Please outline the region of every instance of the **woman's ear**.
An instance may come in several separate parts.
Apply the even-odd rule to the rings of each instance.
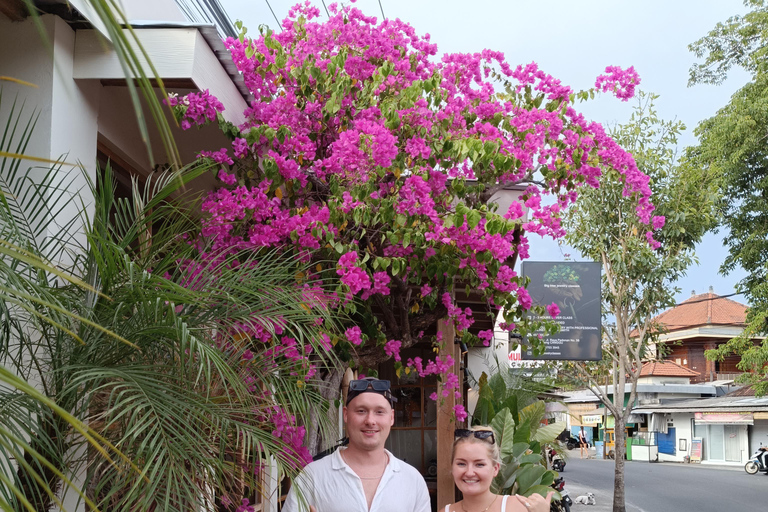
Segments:
[[[495,477],[498,475],[500,468],[500,464],[498,463],[494,463],[494,472],[493,476]]]

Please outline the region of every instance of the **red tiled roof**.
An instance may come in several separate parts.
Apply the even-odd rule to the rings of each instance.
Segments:
[[[721,297],[711,292],[695,295],[678,305],[660,314],[654,319],[654,323],[660,324],[668,331],[674,331],[702,325],[728,325],[745,326],[747,306],[727,298]]]
[[[644,363],[641,369],[640,377],[647,376],[662,376],[685,377],[695,377],[700,375],[700,373],[690,369],[671,361],[658,361],[656,362],[648,362]]]

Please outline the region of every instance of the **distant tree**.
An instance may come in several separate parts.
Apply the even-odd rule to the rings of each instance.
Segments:
[[[695,259],[694,246],[711,226],[714,218],[714,196],[704,173],[686,161],[678,163],[675,156],[677,137],[684,128],[681,122],[661,120],[654,109],[655,95],[640,92],[638,104],[628,123],[617,127],[612,134],[616,141],[633,154],[639,169],[651,178],[651,186],[658,215],[653,218],[654,236],[635,218],[635,198],[626,194],[615,170],[606,167],[599,194],[596,190],[583,190],[579,201],[569,212],[564,222],[567,232],[565,241],[579,251],[582,256],[601,262],[603,267],[602,295],[604,317],[613,316],[613,323],[604,329],[604,362],[595,364],[576,363],[566,366],[566,370],[584,382],[605,405],[614,417],[616,430],[615,461],[614,511],[625,511],[624,472],[625,439],[621,433],[636,399],[636,385],[647,349],[654,315],[674,303],[674,292],[670,284],[680,277]],[[608,375],[614,387],[612,396],[600,385]],[[624,396],[628,389],[630,397],[625,406]]]
[[[695,131],[700,143],[687,151],[717,182],[721,197],[719,205],[721,224],[725,231],[724,242],[730,251],[721,268],[726,274],[741,265],[748,275],[739,282],[739,290],[744,292],[751,306],[748,316],[748,326],[741,336],[706,354],[709,359],[721,359],[733,352],[741,356],[740,369],[751,372],[742,376],[742,381],[757,383],[756,392],[764,395],[768,390],[768,383],[762,382],[768,374],[768,344],[754,344],[753,338],[768,331],[768,147],[765,136],[768,129],[768,11],[765,0],[751,0],[744,3],[754,8],[747,15],[730,17],[725,23],[720,23],[704,37],[689,46],[690,50],[705,61],[691,67],[689,85],[704,83],[720,84],[732,67],[741,67],[751,74],[751,80],[732,96],[731,101],[714,116],[702,122]]]

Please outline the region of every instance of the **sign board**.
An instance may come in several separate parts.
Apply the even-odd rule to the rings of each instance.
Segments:
[[[544,354],[536,355],[529,349],[522,352],[522,360],[559,360],[592,361],[602,359],[601,348],[601,264],[594,262],[537,262],[525,261],[522,265],[522,274],[531,280],[527,288],[534,305],[546,306],[556,304],[560,312],[554,319],[546,314],[535,319],[540,320],[553,320],[559,324],[560,332],[552,336],[544,336],[543,329],[537,332],[543,336],[545,349]]]
[[[603,415],[582,415],[581,420],[582,424],[595,424],[602,423],[603,419]]]
[[[753,414],[753,418],[756,420],[763,420],[768,419],[768,412],[754,412]]]
[[[728,424],[732,425],[736,424],[745,425],[751,425],[754,423],[753,418],[753,414],[748,412],[736,412],[732,413],[724,412],[694,412],[694,419],[696,424]]]
[[[700,462],[702,459],[703,447],[702,438],[698,437],[691,438],[690,453],[690,462]]]

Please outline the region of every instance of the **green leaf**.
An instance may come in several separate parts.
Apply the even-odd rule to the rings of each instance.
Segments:
[[[540,484],[542,478],[547,470],[543,466],[537,465],[529,465],[527,466],[521,466],[521,467],[517,476],[517,482],[519,485],[519,493],[524,494],[530,491],[532,487]]]
[[[476,227],[479,223],[482,217],[479,211],[475,210],[470,210],[467,216],[467,224],[470,229]]]
[[[501,452],[502,457],[513,453],[515,423],[508,409],[503,409],[496,414],[490,425],[496,434],[497,438],[496,440]]]

